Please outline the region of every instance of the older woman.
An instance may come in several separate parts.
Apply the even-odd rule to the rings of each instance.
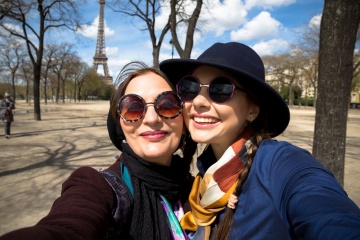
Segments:
[[[193,153],[195,149],[188,151],[182,140],[186,132],[183,122],[182,111],[183,103],[163,74],[156,69],[148,67],[141,63],[132,63],[126,66],[119,77],[123,80],[112,99],[111,112],[108,119],[109,134],[114,144],[123,152],[117,161],[105,171],[122,177],[122,169],[126,168],[131,186],[125,185],[124,181],[118,186],[112,184],[109,178],[104,178],[104,172],[99,172],[89,167],[82,167],[73,172],[69,179],[64,182],[61,195],[54,203],[49,214],[34,226],[17,230],[0,237],[1,240],[26,239],[75,239],[103,239],[107,238],[122,239],[186,239],[179,224],[179,220],[183,215],[183,204],[187,197],[193,180],[189,171]],[[181,146],[183,150],[183,158],[174,154]],[[125,208],[133,201],[131,209]]]

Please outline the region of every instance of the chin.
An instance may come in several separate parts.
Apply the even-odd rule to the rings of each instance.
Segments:
[[[198,143],[208,143],[212,140],[207,137],[209,136],[195,136],[191,135],[191,136],[193,140],[194,141]]]

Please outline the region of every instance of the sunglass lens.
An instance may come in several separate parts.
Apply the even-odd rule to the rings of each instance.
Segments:
[[[177,89],[178,93],[180,96],[184,101],[188,101],[192,100],[198,95],[200,88],[200,86],[197,80],[194,78],[190,76],[187,76],[180,80],[180,81],[177,86]]]
[[[135,121],[139,119],[143,116],[145,109],[145,104],[143,100],[137,96],[135,95],[129,95],[124,98],[121,101],[119,105],[119,113],[122,117],[124,119],[128,121]]]
[[[168,118],[174,118],[180,114],[182,109],[182,103],[180,98],[175,93],[171,92],[166,92],[158,97],[155,103],[156,104],[155,108],[157,112],[161,117]]]
[[[228,79],[224,77],[217,77],[219,78],[215,78],[211,83],[209,87],[209,94],[211,98],[214,102],[221,103],[222,103],[228,100],[232,97],[233,93],[234,87],[231,81]]]

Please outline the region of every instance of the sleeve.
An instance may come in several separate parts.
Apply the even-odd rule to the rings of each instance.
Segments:
[[[58,240],[62,239],[71,240],[80,240],[103,239],[111,223],[112,217],[112,211],[114,200],[114,195],[112,190],[106,181],[95,169],[88,167],[82,167],[73,172],[69,178],[63,183],[61,195],[54,203],[48,215],[43,218],[34,226],[16,230],[0,237],[1,240],[31,239],[42,240]]]
[[[275,164],[272,168],[272,186],[277,186],[275,191],[277,196],[281,196],[281,199],[277,199],[284,215],[288,220],[295,234],[302,239],[360,239],[360,212],[359,208],[348,196],[329,170],[324,167],[308,152],[299,148],[289,146],[278,153],[275,157]]]

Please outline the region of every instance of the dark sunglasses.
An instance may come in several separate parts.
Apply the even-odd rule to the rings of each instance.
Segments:
[[[172,119],[177,117],[182,111],[183,103],[179,95],[172,91],[166,91],[159,94],[156,98],[154,102],[150,102],[146,103],[142,97],[138,95],[134,94],[128,94],[123,96],[119,101],[117,109],[118,113],[123,120],[127,122],[135,122],[143,118],[146,112],[147,106],[148,104],[152,104],[157,114],[161,117],[167,119]]]
[[[225,77],[217,77],[212,80],[209,85],[201,84],[198,79],[192,76],[184,76],[179,82],[176,86],[178,94],[179,94],[183,101],[190,101],[194,99],[199,93],[202,87],[208,87],[208,92],[211,100],[217,103],[223,103],[229,100],[233,95],[236,88],[241,91],[246,92],[245,90],[241,88],[234,85],[231,80]]]

